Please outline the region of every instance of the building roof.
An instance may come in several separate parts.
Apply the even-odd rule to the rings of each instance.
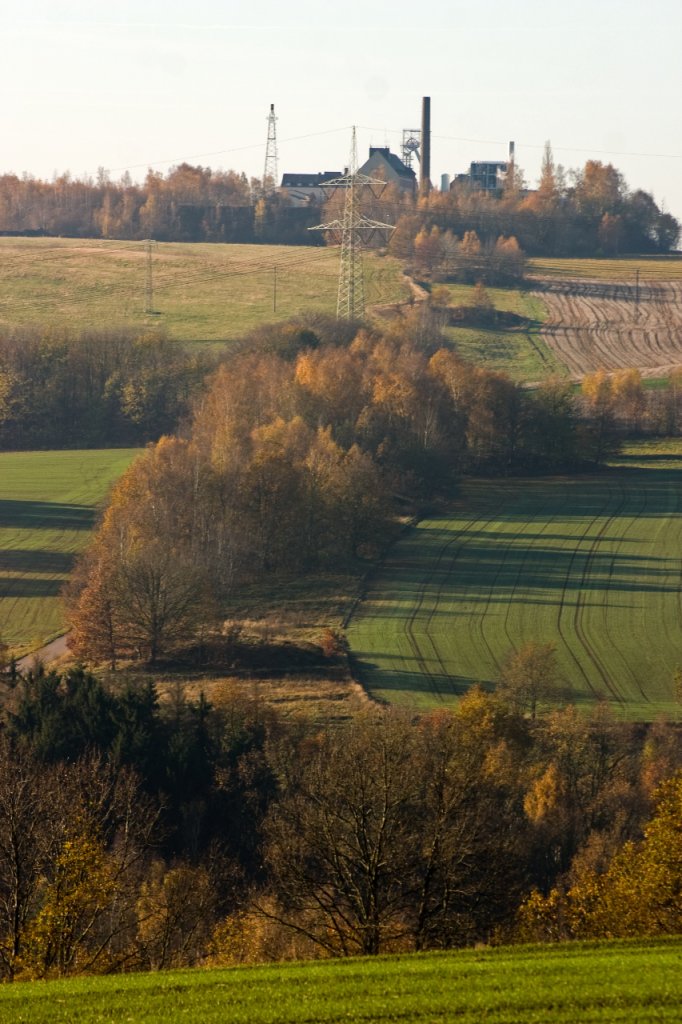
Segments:
[[[288,188],[315,188],[342,176],[342,172],[338,171],[326,171],[315,173],[285,173],[282,178],[281,187]]]
[[[388,147],[369,147],[369,158],[371,159],[373,155],[377,154],[384,158],[384,159],[399,176],[412,181],[416,180],[416,175],[413,169],[407,166],[397,155],[392,153]]]

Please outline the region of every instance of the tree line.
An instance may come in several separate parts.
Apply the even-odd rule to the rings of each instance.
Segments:
[[[134,182],[128,172],[114,182],[102,168],[96,178],[75,178],[67,173],[46,181],[28,175],[0,174],[0,235],[40,235],[132,240],[150,238],[162,241],[247,243],[260,241],[284,244],[322,244],[319,236],[308,233],[307,228],[318,222],[319,209],[297,208],[277,193],[263,199],[261,182],[231,170],[223,171],[181,162],[164,174],[150,169],[142,183]]]
[[[513,165],[500,192],[492,194],[473,188],[468,183],[457,183],[446,193],[434,191],[419,199],[416,210],[403,212],[389,243],[389,251],[404,259],[418,259],[425,240],[436,230],[432,243],[439,242],[440,262],[448,269],[465,273],[472,262],[472,254],[466,243],[468,233],[473,232],[485,255],[501,239],[514,238],[523,252],[537,256],[617,256],[623,253],[667,253],[675,249],[680,235],[680,223],[657,205],[652,195],[641,189],[630,190],[622,174],[612,165],[589,159],[582,169],[568,175],[555,163],[549,145],[545,152],[539,184],[536,190],[526,189],[519,171]]]
[[[0,974],[6,979],[196,965],[447,948],[479,942],[556,938],[562,935],[665,934],[678,929],[682,885],[679,831],[682,801],[679,728],[661,723],[646,729],[617,722],[605,705],[586,713],[570,707],[528,717],[502,687],[496,695],[473,689],[455,710],[416,716],[376,707],[339,726],[320,731],[300,722],[284,721],[258,700],[209,705],[203,697],[191,704],[173,686],[162,700],[152,684],[128,677],[106,684],[76,668],[63,675],[35,673],[14,680],[0,733]]]
[[[166,241],[263,242],[286,244],[322,244],[322,235],[306,230],[322,221],[334,220],[344,199],[343,190],[336,190],[324,205],[294,206],[284,192],[263,195],[262,183],[231,170],[221,171],[184,162],[171,168],[165,175],[150,169],[142,183],[135,183],[127,173],[115,182],[102,169],[94,180],[63,174],[50,181],[11,174],[0,175],[0,233],[127,239],[153,238]],[[679,221],[659,207],[651,194],[641,189],[630,190],[622,174],[610,164],[589,159],[583,168],[567,174],[555,161],[548,144],[537,189],[526,189],[520,170],[512,165],[502,188],[491,194],[457,182],[448,193],[432,191],[428,197],[414,198],[390,185],[380,194],[362,196],[363,210],[375,219],[397,225],[389,249],[402,259],[412,260],[417,236],[436,227],[446,238],[460,244],[468,232],[475,232],[485,252],[499,240],[514,237],[523,251],[533,255],[572,256],[617,255],[621,253],[668,253],[676,247],[680,229]],[[451,263],[456,255],[454,243],[447,246]]]
[[[129,446],[143,444],[175,429],[190,407],[215,359],[204,353],[191,352],[154,330],[90,330],[80,333],[46,327],[0,330],[0,450]]]

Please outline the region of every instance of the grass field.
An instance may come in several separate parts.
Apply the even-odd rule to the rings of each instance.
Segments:
[[[85,547],[95,521],[96,509],[111,485],[135,457],[136,450],[0,453],[0,636],[18,655],[35,649],[63,631],[63,618],[59,594],[71,568],[75,555]]]
[[[682,940],[574,944],[461,951],[448,953],[242,968],[105,977],[43,983],[20,983],[0,989],[0,1024],[119,1024],[122,1020],[142,1024],[324,1024],[343,1021],[377,1024],[400,1021],[410,1024],[456,1021],[460,1024],[584,1024],[589,1021],[640,1024],[656,1021],[679,1021],[682,996]]]
[[[0,325],[12,326],[37,323],[74,328],[152,324],[165,328],[172,339],[187,342],[215,342],[234,338],[262,323],[283,320],[308,310],[336,313],[339,249],[308,247],[169,243],[155,243],[152,256],[153,316],[144,315],[147,257],[145,242],[133,242],[42,238],[0,238]],[[397,260],[368,253],[365,258],[366,300],[368,305],[400,301],[409,295]]]
[[[538,381],[553,375],[565,374],[565,369],[540,335],[541,326],[547,315],[547,309],[540,296],[523,290],[495,288],[490,287],[486,291],[495,309],[525,317],[533,323],[528,327],[508,329],[488,329],[465,327],[448,327],[444,332],[462,358],[477,365],[508,374],[517,381]],[[437,286],[448,290],[450,306],[472,305],[474,296],[474,287],[469,285],[451,284]]]
[[[370,694],[386,700],[425,707],[455,702],[473,682],[494,683],[507,652],[527,641],[555,642],[562,686],[557,699],[580,704],[606,697],[622,716],[649,721],[661,713],[677,716],[680,709],[674,699],[673,674],[682,664],[682,632],[680,628],[682,558],[682,442],[632,446],[609,472],[585,477],[467,482],[451,514],[421,521],[393,549],[349,625],[348,640]]]
[[[528,274],[532,277],[582,278],[613,282],[634,283],[638,270],[641,281],[670,281],[682,279],[682,256],[627,257],[616,258],[590,259],[564,258],[535,258],[528,261]]]

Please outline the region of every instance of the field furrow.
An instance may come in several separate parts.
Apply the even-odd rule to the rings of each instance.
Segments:
[[[647,375],[663,374],[682,364],[682,281],[654,281],[636,286],[629,284],[608,284],[595,280],[555,280],[550,278],[537,282],[538,292],[549,313],[539,335],[574,377],[578,377],[601,368],[611,371],[635,366]]]
[[[473,683],[493,686],[505,655],[527,642],[555,642],[561,685],[556,698],[582,704],[606,698],[625,716],[649,721],[661,713],[678,715],[672,686],[675,670],[682,661],[681,601],[682,565],[682,442],[670,442],[666,454],[652,453],[652,445],[639,446],[617,466],[600,475],[547,480],[469,481],[449,517],[420,522],[397,546],[349,624],[348,638],[362,678],[370,691],[383,699],[424,706],[455,700]]]

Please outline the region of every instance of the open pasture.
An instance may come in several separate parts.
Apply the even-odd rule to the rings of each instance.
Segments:
[[[558,478],[467,482],[450,514],[420,521],[392,550],[349,624],[348,639],[362,679],[374,697],[424,708],[455,702],[474,682],[492,686],[509,651],[529,642],[555,642],[560,677],[558,701],[585,704],[606,697],[621,716],[648,721],[663,713],[678,716],[672,677],[682,662],[682,443],[673,441],[666,449],[651,445],[633,446],[610,471],[598,475]]]
[[[0,453],[0,636],[18,656],[41,646],[65,630],[59,593],[70,571],[75,557],[86,545],[95,522],[97,508],[111,485],[130,463],[137,450],[95,450]]]
[[[540,338],[574,377],[600,369],[611,370],[636,367],[647,376],[661,377],[682,364],[682,279],[667,281],[643,278],[638,286],[633,281],[621,283],[592,280],[549,280],[542,282],[540,295],[549,313],[540,331]]]
[[[233,339],[263,323],[284,320],[308,310],[335,314],[340,254],[338,248],[174,243],[155,243],[152,249],[153,315],[145,315],[148,258],[146,242],[39,238],[0,238],[0,326],[11,327],[39,323],[75,329],[151,325],[164,328],[172,339],[185,342],[216,342]],[[367,305],[402,301],[409,293],[397,260],[369,253],[365,260]]]
[[[181,1021],[206,1024],[324,1024],[341,1021],[383,1023],[401,1021],[412,1024],[456,1021],[460,1024],[533,1024],[591,1022],[642,1024],[655,1021],[679,1021],[679,1007],[682,996],[682,939],[641,942],[568,943],[538,947],[517,947],[344,960],[75,979],[67,981],[19,983],[0,990],[0,1021],[15,1024],[112,1024],[122,1021],[151,1024]]]

